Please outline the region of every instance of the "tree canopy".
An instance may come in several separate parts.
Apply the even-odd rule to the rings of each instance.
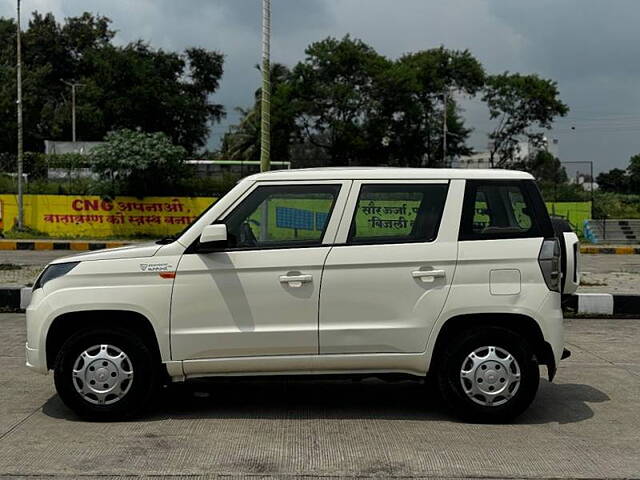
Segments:
[[[491,118],[498,121],[496,128],[488,135],[491,142],[490,155],[492,165],[502,166],[507,162],[515,158],[518,152],[518,139],[525,136],[531,145],[541,142],[543,135],[540,130],[550,128],[555,117],[567,115],[569,109],[559,98],[559,92],[556,83],[550,80],[543,79],[536,75],[509,74],[505,73],[487,77],[483,98],[489,109]],[[538,129],[532,131],[532,127]]]
[[[306,158],[294,158],[296,164],[309,163],[306,157],[315,155],[318,160],[329,165],[353,165],[446,166],[452,158],[473,153],[467,142],[472,130],[467,127],[459,102],[461,97],[481,96],[489,107],[491,118],[497,120],[497,128],[488,136],[493,146],[492,156],[499,165],[515,158],[518,142],[525,138],[532,143],[542,139],[542,130],[549,128],[555,117],[565,115],[568,109],[560,100],[556,83],[534,75],[504,74],[487,76],[481,63],[467,50],[452,50],[441,47],[410,53],[395,60],[384,57],[368,44],[347,35],[342,40],[330,37],[309,46],[304,59],[289,70],[280,64],[272,74],[274,85],[273,96],[272,155],[273,159],[290,159],[292,150]],[[260,149],[260,105],[257,100],[252,108],[244,110],[240,123],[232,126],[224,140],[222,154],[226,158],[257,159]],[[444,136],[447,132],[445,154]]]
[[[640,194],[640,154],[636,154],[631,157],[629,161],[629,165],[626,170],[615,168],[607,172],[602,172],[597,176],[596,181],[600,190],[607,192],[629,194]]]
[[[34,12],[23,35],[23,107],[26,150],[43,151],[43,140],[71,140],[71,89],[63,81],[81,83],[76,95],[77,134],[78,140],[101,140],[108,131],[122,128],[139,129],[148,132],[164,132],[175,143],[192,152],[205,145],[209,135],[209,125],[225,116],[223,106],[210,102],[210,98],[218,89],[223,72],[224,57],[221,53],[198,48],[191,48],[179,53],[155,49],[140,40],[123,46],[114,44],[115,31],[110,28],[111,21],[106,17],[86,13],[57,22],[52,13],[44,14]],[[0,151],[15,152],[17,139],[15,107],[16,89],[16,26],[13,19],[0,18],[0,146]]]
[[[189,171],[185,161],[185,149],[180,146],[173,145],[168,137],[160,132],[150,133],[125,129],[108,133],[103,144],[99,145],[92,150],[90,157],[93,171],[97,173],[101,182],[98,193],[114,196],[125,193],[134,193],[141,197],[154,192],[165,190],[172,191],[181,180],[189,175]]]

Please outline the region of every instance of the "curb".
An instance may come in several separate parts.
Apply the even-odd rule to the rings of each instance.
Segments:
[[[33,250],[40,251],[61,250],[84,251],[100,250],[107,248],[115,248],[130,245],[130,243],[118,241],[114,242],[86,241],[72,241],[40,240],[0,240],[0,250],[10,251],[17,250]]]
[[[24,311],[29,304],[31,300],[32,289],[30,287],[14,286],[5,286],[0,289],[0,311]]]
[[[584,315],[629,316],[638,316],[640,319],[640,295],[628,294],[586,293],[578,293],[570,296],[563,301],[563,311],[580,315]]]
[[[631,255],[636,254],[640,255],[640,247],[627,246],[625,247],[606,247],[602,246],[582,245],[580,248],[580,254],[606,254],[627,255]]]
[[[636,316],[640,319],[640,295],[628,294],[586,293],[580,293],[567,296],[563,300],[563,310],[565,314],[623,317]],[[31,287],[11,286],[0,287],[0,311],[24,311],[30,302],[32,291]]]

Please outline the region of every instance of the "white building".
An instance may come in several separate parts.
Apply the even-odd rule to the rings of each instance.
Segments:
[[[543,142],[542,146],[535,146],[527,141],[522,141],[518,143],[515,161],[520,162],[530,159],[540,151],[545,150],[556,157],[559,155],[558,146],[558,139],[551,139],[551,142],[547,137],[543,137]],[[490,151],[485,151],[466,156],[461,156],[452,162],[452,166],[456,168],[474,168],[478,169],[488,168],[492,168],[490,160]]]

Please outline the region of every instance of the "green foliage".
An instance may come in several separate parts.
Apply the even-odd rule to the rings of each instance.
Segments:
[[[472,96],[482,92],[492,119],[498,119],[498,126],[490,136],[494,146],[492,154],[501,163],[514,158],[519,140],[524,135],[534,144],[542,139],[542,134],[530,130],[549,128],[554,118],[567,113],[568,109],[559,99],[556,83],[534,75],[504,74],[487,77],[481,64],[468,50],[458,51],[442,47],[407,54],[397,60],[388,59],[363,42],[348,35],[341,39],[328,38],[310,45],[306,50],[306,57],[290,71],[282,65],[275,65],[272,73],[272,158],[281,160],[290,159],[294,150],[296,165],[358,165],[445,166],[450,158],[473,153],[465,143],[471,133],[454,98],[460,94]],[[258,96],[253,107],[242,111],[241,123],[231,127],[224,139],[221,154],[222,158],[258,160],[260,151],[260,105]],[[446,110],[446,156],[443,144],[443,121]]]
[[[565,169],[562,165],[559,159],[555,157],[550,153],[546,151],[539,151],[534,158],[527,161],[522,164],[522,169],[532,174],[540,184],[566,184],[568,181],[568,177]]]
[[[591,200],[591,192],[584,190],[581,185],[547,181],[539,184],[541,190],[545,201],[554,202],[582,202]]]
[[[624,195],[606,192],[596,192],[594,202],[594,218],[613,218],[636,219],[640,218],[640,195]]]
[[[214,177],[186,177],[181,180],[173,191],[170,191],[170,195],[195,196],[216,196],[221,197],[233,188],[240,179],[240,175],[228,172],[224,172],[222,175]],[[169,195],[169,191],[166,191],[161,195]]]
[[[115,31],[110,29],[111,22],[108,18],[85,13],[78,17],[67,18],[60,25],[51,13],[44,15],[35,12],[23,34],[23,93],[25,150],[42,151],[44,139],[67,140],[71,138],[71,91],[61,80],[79,82],[84,86],[77,88],[77,133],[79,139],[100,140],[110,130],[121,128],[141,129],[148,132],[163,131],[176,143],[191,152],[204,145],[209,135],[209,122],[219,121],[224,114],[223,107],[209,102],[210,96],[217,91],[223,71],[223,55],[217,52],[194,48],[178,53],[154,49],[141,41],[123,45],[113,44]],[[15,106],[16,94],[15,24],[13,19],[0,19],[0,152],[15,152],[17,143]]]
[[[188,176],[189,170],[185,163],[186,151],[183,147],[174,145],[166,135],[160,132],[148,133],[124,129],[119,131],[108,133],[105,139],[105,143],[94,148],[91,153],[92,169],[99,175],[101,183],[99,189],[101,194],[113,196],[127,193],[142,197],[148,195],[174,189],[184,177]]]
[[[383,155],[382,135],[375,135],[374,117],[380,101],[377,89],[380,80],[388,69],[390,62],[362,41],[347,36],[340,40],[330,38],[311,44],[306,50],[306,59],[294,66],[292,91],[299,114],[298,120],[308,141],[328,154],[331,165],[355,165],[381,162]]]
[[[440,47],[405,55],[393,64],[387,77],[383,103],[387,113],[386,119],[389,123],[390,136],[394,141],[391,146],[391,157],[395,158],[395,164],[410,166],[443,166],[443,109],[447,110],[447,158],[473,153],[465,144],[471,130],[464,127],[464,121],[454,99],[454,92],[474,95],[484,84],[485,73],[482,66],[467,50],[461,51],[450,50]]]
[[[271,66],[271,154],[271,158],[278,161],[288,161],[290,157],[290,147],[293,141],[298,138],[300,129],[296,123],[297,109],[292,101],[291,72],[287,67],[281,64],[276,63]],[[256,90],[254,106],[250,109],[237,108],[237,111],[242,115],[239,123],[230,127],[223,139],[220,157],[226,160],[249,160],[256,161],[260,160],[261,140],[261,89]]]
[[[625,193],[629,192],[630,185],[629,178],[625,170],[615,168],[607,172],[602,172],[596,177],[596,181],[600,190],[604,192],[621,193]]]
[[[596,179],[600,190],[607,192],[629,194],[640,194],[640,154],[636,154],[630,158],[629,165],[626,170],[615,168],[607,172],[600,173]]]
[[[450,156],[471,153],[465,142],[471,130],[466,128],[454,99],[450,95],[445,105],[443,95],[447,87],[469,94],[475,94],[484,84],[484,72],[479,62],[467,51],[450,51],[442,47],[408,55],[395,62],[388,60],[362,41],[347,36],[340,40],[329,38],[311,45],[306,50],[306,59],[295,66],[292,71],[277,63],[272,69],[272,159],[289,160],[294,149],[296,165],[325,163],[331,165],[383,164],[409,166],[434,166],[442,164],[442,127],[443,109],[447,108],[447,149]],[[231,127],[224,139],[220,156],[226,159],[258,160],[260,151],[260,89],[254,107],[243,111],[240,123]]]
[[[549,129],[555,117],[564,116],[568,113],[569,109],[559,98],[559,91],[555,82],[532,75],[511,74],[505,73],[487,77],[483,98],[489,109],[491,118],[499,120],[496,128],[488,135],[492,145],[490,152],[492,165],[500,166],[516,157],[519,139],[524,136],[533,144],[539,143],[542,139],[542,133],[530,131],[533,126],[539,129]]]
[[[630,158],[629,166],[627,170],[629,175],[629,189],[630,193],[640,194],[640,154],[636,154]]]

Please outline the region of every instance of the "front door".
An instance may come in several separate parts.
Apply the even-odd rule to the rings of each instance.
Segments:
[[[431,181],[359,181],[354,184],[336,240],[337,245],[331,251],[325,264],[320,302],[320,354],[372,353],[417,353],[425,350],[431,329],[442,310],[449,291],[456,264],[458,224],[462,201],[463,182]]]
[[[226,224],[228,232],[228,245],[221,251],[210,253],[186,253],[178,265],[172,300],[171,344],[173,360],[209,359],[229,357],[318,354],[318,304],[322,268],[334,238],[350,182],[300,182],[284,184],[265,182],[257,185],[217,222]]]

